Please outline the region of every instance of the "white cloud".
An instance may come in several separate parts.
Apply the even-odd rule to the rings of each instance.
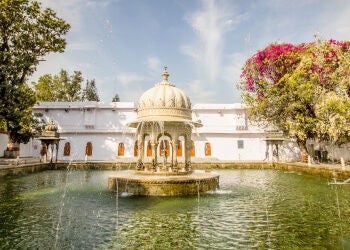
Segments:
[[[68,0],[70,1],[62,0],[40,0],[44,7],[48,7],[54,10],[57,14],[57,16],[63,19],[68,22],[71,26],[71,31],[74,30],[79,29],[81,25],[82,21],[82,14],[83,8],[81,7],[85,5],[85,0]]]
[[[244,55],[240,53],[236,53],[229,55],[227,58],[227,62],[223,68],[223,70],[222,79],[226,81],[227,82],[231,82],[235,84],[240,80],[240,76],[242,72],[242,68],[247,57]]]
[[[206,72],[206,77],[210,82],[214,82],[219,74],[219,70],[221,66],[225,43],[225,35],[235,27],[244,17],[244,15],[237,15],[235,9],[227,2],[219,2],[212,0],[203,0],[203,8],[187,16],[186,20],[195,33],[196,37],[193,43],[181,46],[181,52],[186,55],[190,56],[199,66],[203,68],[202,72]]]
[[[186,85],[185,93],[186,92],[190,98],[192,103],[203,102],[204,99],[206,103],[214,100],[214,92],[210,89],[205,87],[201,81],[197,79],[190,82]]]
[[[66,52],[71,51],[89,51],[96,50],[96,48],[95,44],[87,42],[69,42],[71,43],[67,43],[67,46],[65,50]]]
[[[116,77],[118,82],[124,87],[129,87],[132,85],[137,84],[144,81],[149,80],[149,78],[145,76],[140,75],[133,73],[121,73]]]
[[[153,73],[155,73],[159,74],[160,71],[161,73],[161,66],[162,68],[161,61],[156,57],[151,57],[153,56],[149,57],[148,56],[146,64],[148,69]]]
[[[112,2],[120,2],[117,0],[113,0],[115,1],[109,0],[88,0],[90,1],[86,1],[86,6],[93,8],[99,7],[103,7],[103,8],[108,6]]]

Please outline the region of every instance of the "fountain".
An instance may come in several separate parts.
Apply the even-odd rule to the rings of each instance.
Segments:
[[[137,111],[138,119],[128,125],[136,129],[138,153],[138,158],[135,171],[124,171],[118,172],[116,176],[109,177],[108,182],[109,189],[117,191],[119,194],[124,193],[131,193],[135,195],[160,196],[167,196],[190,195],[206,192],[217,188],[219,183],[219,175],[214,173],[201,171],[194,171],[191,166],[191,159],[190,152],[192,144],[191,139],[192,129],[202,126],[199,122],[192,121],[191,102],[187,95],[168,81],[169,74],[165,66],[162,76],[163,80],[152,88],[146,91],[139,99]],[[182,151],[178,154],[178,150],[183,147],[179,137],[184,138],[184,161],[179,161],[178,155],[182,158]],[[146,138],[150,139],[146,142]]]

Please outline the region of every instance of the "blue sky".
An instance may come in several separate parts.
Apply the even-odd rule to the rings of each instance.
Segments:
[[[101,101],[110,102],[117,92],[122,101],[137,101],[143,92],[161,81],[161,72],[166,65],[170,74],[169,81],[186,92],[193,103],[229,103],[240,102],[240,94],[236,87],[242,68],[246,59],[269,44],[275,42],[301,43],[313,41],[316,36],[323,39],[350,40],[350,0],[296,0],[292,1],[274,0],[41,0],[43,6],[52,8],[61,17],[71,24],[71,29],[66,36],[67,47],[64,53],[48,55],[29,81],[35,81],[43,74],[56,74],[62,69],[66,69],[72,74],[74,70],[80,70],[85,79],[95,79]]]

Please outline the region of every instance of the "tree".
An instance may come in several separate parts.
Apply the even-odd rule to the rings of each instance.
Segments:
[[[326,141],[330,141],[336,144],[341,144],[350,141],[350,102],[349,98],[344,98],[340,96],[335,92],[331,91],[321,96],[320,101],[316,104],[315,112],[318,118],[319,118],[316,126],[318,137],[322,140]]]
[[[37,83],[33,82],[33,85],[35,90],[37,101],[47,101],[51,102],[60,101],[67,101],[69,102],[82,100],[81,91],[81,84],[83,81],[82,73],[79,71],[74,71],[73,75],[69,76],[68,72],[62,69],[58,75],[53,76],[49,74],[44,75],[39,78]]]
[[[18,143],[27,141],[30,134],[31,121],[30,116],[31,112],[31,108],[35,102],[34,94],[26,84],[27,77],[33,73],[40,61],[48,54],[52,52],[63,52],[66,45],[66,41],[62,36],[67,33],[70,27],[64,20],[57,17],[55,12],[48,8],[42,9],[39,2],[32,0],[0,0],[0,107],[0,119],[9,133],[9,140]]]
[[[84,90],[83,91],[82,96],[82,100],[85,101],[95,101],[99,102],[100,100],[98,95],[96,86],[95,81],[94,79],[90,81],[88,79],[86,82],[86,86]]]
[[[112,100],[112,102],[119,102],[120,100],[118,93],[117,95],[116,93]]]
[[[239,83],[239,87],[242,91],[243,102],[248,105],[248,111],[251,119],[257,122],[274,125],[291,137],[295,137],[302,152],[307,152],[306,145],[306,140],[310,138],[321,138],[318,130],[318,125],[322,119],[319,112],[316,110],[323,96],[327,93],[332,91],[337,94],[340,98],[349,98],[350,86],[348,77],[349,73],[349,42],[339,42],[334,40],[322,41],[319,40],[312,43],[296,45],[288,44],[273,44],[268,46],[263,50],[258,52],[247,60],[241,76],[243,80]],[[323,134],[322,138],[326,138]]]

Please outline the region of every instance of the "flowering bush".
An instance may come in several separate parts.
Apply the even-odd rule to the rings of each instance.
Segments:
[[[239,86],[242,91],[243,102],[247,104],[249,113],[252,119],[259,122],[264,121],[277,127],[285,132],[290,136],[296,137],[301,146],[305,147],[306,140],[320,135],[318,129],[323,126],[318,126],[321,120],[326,118],[318,116],[321,112],[315,112],[322,96],[331,91],[336,94],[346,102],[350,101],[350,43],[331,39],[327,41],[318,40],[314,42],[295,45],[287,43],[279,44],[271,44],[248,59],[243,68]],[[340,114],[335,114],[330,118],[339,117],[335,120],[347,122],[348,117],[344,117]],[[327,132],[327,136],[336,140],[340,140],[340,136],[333,136],[333,128]],[[323,120],[323,124],[333,124],[334,122]],[[306,147],[301,149],[306,152]]]

